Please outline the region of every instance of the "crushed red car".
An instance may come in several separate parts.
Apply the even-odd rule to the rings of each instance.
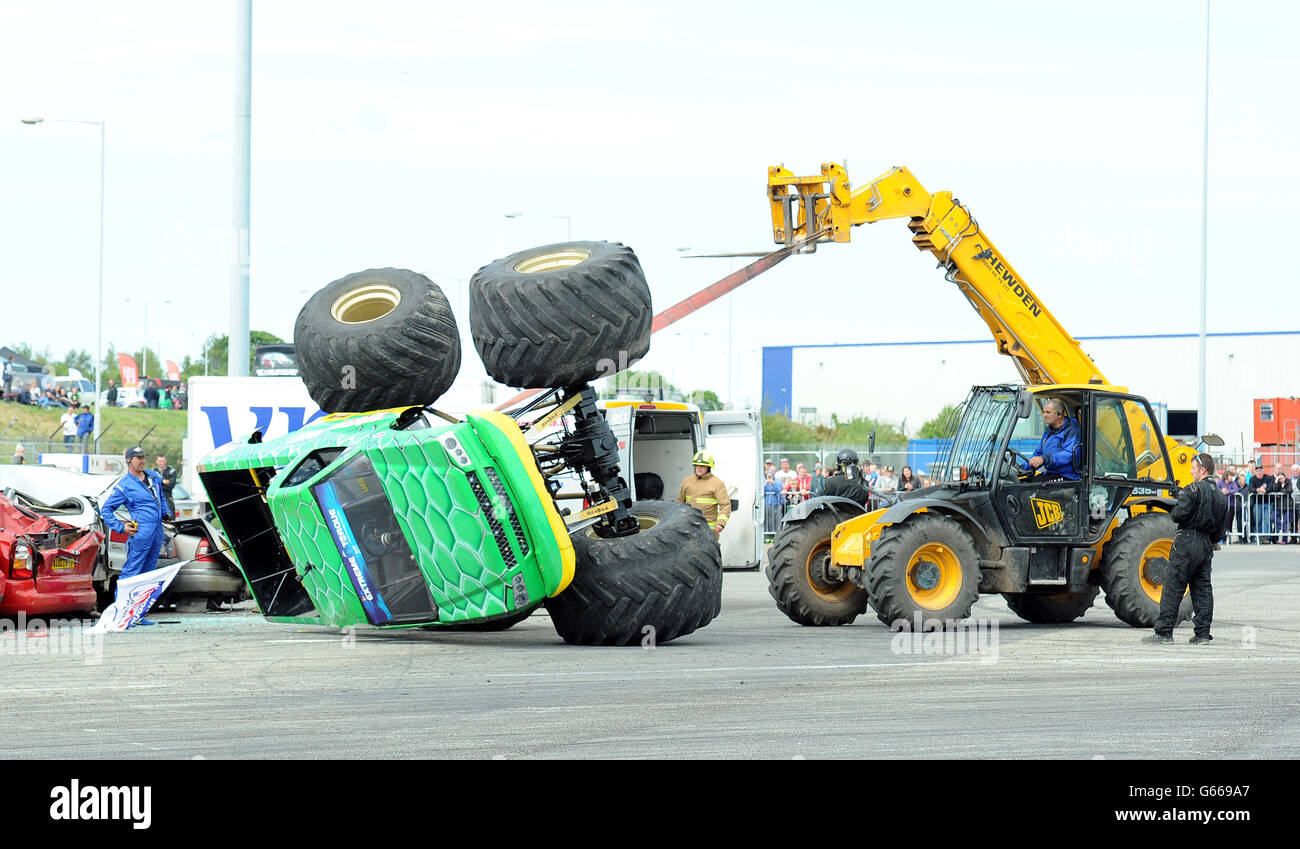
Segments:
[[[33,506],[26,506],[0,494],[0,615],[10,616],[24,611],[29,616],[59,613],[90,612],[95,609],[97,598],[92,576],[104,536],[100,530],[80,528],[61,522]]]

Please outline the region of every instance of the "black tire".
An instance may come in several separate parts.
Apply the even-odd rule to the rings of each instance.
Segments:
[[[314,294],[300,310],[293,333],[298,369],[311,397],[326,412],[352,412],[432,404],[449,389],[461,365],[460,335],[450,305],[440,288],[426,277],[410,270],[387,268],[357,272],[332,282]]]
[[[473,342],[490,377],[513,387],[536,388],[576,386],[625,369],[648,352],[653,314],[650,292],[637,257],[631,249],[617,243],[584,241],[554,244],[518,252],[478,269],[470,281],[470,322]]]
[[[533,614],[540,607],[539,603],[520,611],[488,620],[457,623],[445,625],[425,625],[420,627],[425,630],[448,632],[497,632],[506,630],[523,621]]]
[[[722,580],[721,554],[716,540],[699,510],[683,503],[664,501],[635,501],[631,511],[641,522],[642,528],[635,536],[603,539],[582,531],[572,536],[577,561],[572,584],[546,603],[557,632],[567,643],[583,645],[660,645],[706,626],[720,613]]]
[[[110,605],[114,603],[116,598],[116,583],[117,577],[113,576],[111,579],[101,582],[95,582],[94,586],[96,593],[96,611],[102,612]]]
[[[837,524],[837,517],[831,510],[823,509],[814,512],[801,521],[783,522],[773,542],[766,571],[769,582],[769,591],[781,611],[794,622],[808,626],[828,626],[850,624],[867,609],[868,595],[865,590],[846,581],[833,581],[825,577],[824,568],[829,559],[831,535]]]
[[[1009,608],[1017,615],[1028,622],[1042,624],[1055,624],[1071,622],[1083,616],[1093,605],[1101,588],[1093,586],[1081,593],[1003,593]]]
[[[1117,528],[1104,549],[1100,566],[1102,587],[1105,591],[1105,600],[1120,620],[1134,627],[1149,628],[1154,626],[1159,613],[1163,581],[1159,586],[1149,579],[1151,562],[1161,557],[1168,558],[1176,528],[1171,516],[1162,512],[1148,512],[1132,516]],[[1191,596],[1186,596],[1180,605],[1177,623],[1192,617]]]
[[[950,623],[967,618],[979,594],[980,576],[977,551],[969,535],[956,521],[934,513],[916,513],[897,524],[884,528],[879,539],[873,546],[867,573],[869,600],[879,619],[895,630],[914,631],[919,616],[921,630],[946,629]],[[934,586],[928,586],[931,579],[938,580]]]

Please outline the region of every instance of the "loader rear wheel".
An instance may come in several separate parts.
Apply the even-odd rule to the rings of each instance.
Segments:
[[[299,371],[312,399],[327,413],[363,411],[432,404],[450,388],[461,365],[460,335],[450,305],[440,288],[425,276],[409,270],[388,268],[357,272],[336,280],[316,292],[301,309],[294,326],[294,344]]]
[[[565,642],[582,645],[658,645],[691,633],[712,621],[721,610],[722,569],[719,545],[700,511],[683,503],[664,501],[635,501],[630,511],[641,527],[638,533],[626,537],[599,538],[591,528],[571,536],[576,558],[574,579],[560,594],[545,601],[555,627]]]
[[[1158,617],[1164,581],[1163,571],[1167,569],[1176,527],[1170,515],[1162,512],[1148,512],[1132,516],[1118,527],[1105,547],[1099,568],[1106,601],[1120,620],[1134,627],[1145,628],[1153,627]],[[1185,594],[1179,609],[1177,623],[1190,618],[1192,612],[1190,596]]]
[[[480,268],[470,280],[470,315],[472,339],[489,375],[499,382],[513,387],[536,388],[576,386],[625,369],[649,351],[652,314],[651,294],[635,252],[621,244],[599,241],[557,243],[516,253]]]
[[[885,527],[873,550],[867,573],[870,603],[880,620],[895,630],[912,631],[919,621],[921,630],[946,629],[955,621],[967,618],[978,596],[980,576],[976,549],[968,533],[954,520],[936,514],[914,514],[898,524]]]
[[[831,535],[837,523],[835,513],[822,508],[802,520],[783,523],[773,542],[766,571],[769,582],[769,591],[780,610],[796,623],[809,626],[831,626],[851,623],[867,609],[867,592],[848,581],[832,580],[827,574],[831,551]]]
[[[1003,593],[1009,608],[1021,618],[1032,623],[1051,624],[1071,622],[1083,616],[1093,605],[1100,590],[1096,587],[1091,587],[1081,593]]]

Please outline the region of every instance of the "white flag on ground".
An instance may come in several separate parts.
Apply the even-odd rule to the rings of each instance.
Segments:
[[[87,633],[123,632],[142,618],[157,599],[167,588],[181,568],[192,561],[186,561],[118,580],[115,601],[103,611],[98,621]]]

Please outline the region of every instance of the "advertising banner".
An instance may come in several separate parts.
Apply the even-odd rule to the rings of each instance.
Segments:
[[[117,355],[118,360],[122,387],[133,388],[138,385],[138,368],[135,360],[129,355],[120,353]]]

